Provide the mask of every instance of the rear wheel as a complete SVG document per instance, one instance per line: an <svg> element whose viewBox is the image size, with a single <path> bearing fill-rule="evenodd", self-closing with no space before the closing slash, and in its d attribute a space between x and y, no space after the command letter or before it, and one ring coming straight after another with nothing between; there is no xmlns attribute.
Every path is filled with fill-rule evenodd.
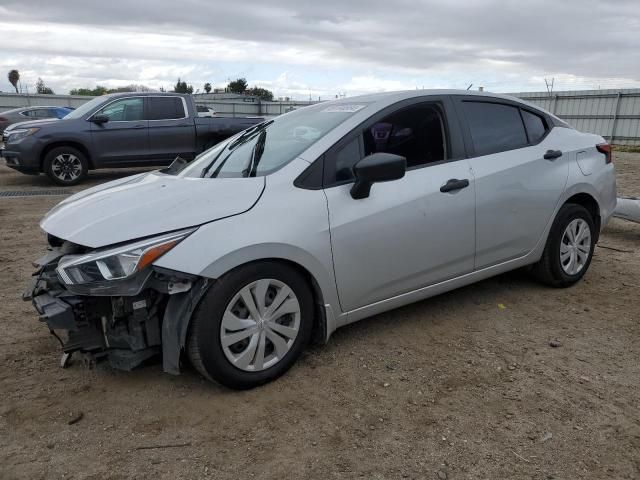
<svg viewBox="0 0 640 480"><path fill-rule="evenodd" d="M75 148L66 146L55 148L48 152L45 157L43 166L45 172L53 182L59 185L68 186L76 185L84 179L88 173L88 163L84 154Z"/></svg>
<svg viewBox="0 0 640 480"><path fill-rule="evenodd" d="M245 389L260 385L279 377L291 367L310 340L313 318L313 304L311 292L304 277L293 268L274 262L261 262L241 267L222 277L204 296L193 315L187 348L191 362L201 374L230 388Z"/></svg>
<svg viewBox="0 0 640 480"><path fill-rule="evenodd" d="M591 262L595 245L596 234L594 221L589 212L582 205L568 204L561 208L551 228L542 258L534 267L533 271L537 278L548 285L556 287L567 287L573 285L583 277Z"/></svg>

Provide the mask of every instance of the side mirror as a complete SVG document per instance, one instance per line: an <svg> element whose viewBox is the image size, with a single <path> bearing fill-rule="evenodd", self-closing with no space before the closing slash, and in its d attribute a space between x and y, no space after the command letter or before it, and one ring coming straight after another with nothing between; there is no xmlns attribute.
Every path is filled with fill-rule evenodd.
<svg viewBox="0 0 640 480"><path fill-rule="evenodd" d="M371 187L373 183L396 180L404 177L407 163L406 158L401 156L387 153L374 153L362 159L354 165L354 171L356 180L350 191L352 198L357 199L362 199L369 196Z"/></svg>
<svg viewBox="0 0 640 480"><path fill-rule="evenodd" d="M90 120L92 122L96 124L103 124L108 122L110 118L106 115L102 114L97 114L93 116L92 116Z"/></svg>

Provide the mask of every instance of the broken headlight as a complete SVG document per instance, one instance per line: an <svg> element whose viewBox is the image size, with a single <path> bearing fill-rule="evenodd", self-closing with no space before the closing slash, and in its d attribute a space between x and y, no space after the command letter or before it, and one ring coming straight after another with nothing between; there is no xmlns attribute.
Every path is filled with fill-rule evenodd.
<svg viewBox="0 0 640 480"><path fill-rule="evenodd" d="M196 229L189 229L140 241L115 248L93 252L82 255L69 255L62 258L56 271L65 284L74 285L125 279L142 270L176 245Z"/></svg>

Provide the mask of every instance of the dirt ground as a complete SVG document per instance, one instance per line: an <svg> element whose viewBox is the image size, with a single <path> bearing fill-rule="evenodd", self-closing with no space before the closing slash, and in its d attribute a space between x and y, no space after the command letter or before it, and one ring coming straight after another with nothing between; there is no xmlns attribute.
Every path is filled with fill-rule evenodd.
<svg viewBox="0 0 640 480"><path fill-rule="evenodd" d="M177 378L163 373L159 364L124 373L99 366L91 370L78 361L66 370L59 368L59 345L39 321L33 307L19 298L32 270L30 263L45 250L45 240L37 225L42 216L64 196L0 198L0 479L256 478L265 479L403 478L430 479L509 479L640 478L640 226L614 219L603 234L587 277L574 288L559 291L541 286L522 273L507 274L337 330L328 345L311 348L294 368L279 381L251 391L236 392L205 382L190 368ZM640 196L640 154L615 154L620 194ZM0 165L0 190L52 189L44 177L22 176ZM124 175L119 171L93 174L87 186Z"/></svg>

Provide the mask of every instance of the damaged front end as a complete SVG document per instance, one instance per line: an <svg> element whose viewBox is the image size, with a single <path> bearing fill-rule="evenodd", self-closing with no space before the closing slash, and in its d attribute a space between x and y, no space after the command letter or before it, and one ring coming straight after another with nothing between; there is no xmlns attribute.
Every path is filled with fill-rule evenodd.
<svg viewBox="0 0 640 480"><path fill-rule="evenodd" d="M37 269L23 296L24 300L31 300L42 322L46 323L51 333L60 341L63 351L63 367L72 353L80 352L88 356L90 360L107 360L112 367L129 371L157 354L162 354L164 371L178 375L180 355L185 344L189 319L192 312L210 284L205 278L156 267L151 263L192 232L182 231L118 247L95 251L49 236L50 247L47 253L34 264Z"/></svg>

